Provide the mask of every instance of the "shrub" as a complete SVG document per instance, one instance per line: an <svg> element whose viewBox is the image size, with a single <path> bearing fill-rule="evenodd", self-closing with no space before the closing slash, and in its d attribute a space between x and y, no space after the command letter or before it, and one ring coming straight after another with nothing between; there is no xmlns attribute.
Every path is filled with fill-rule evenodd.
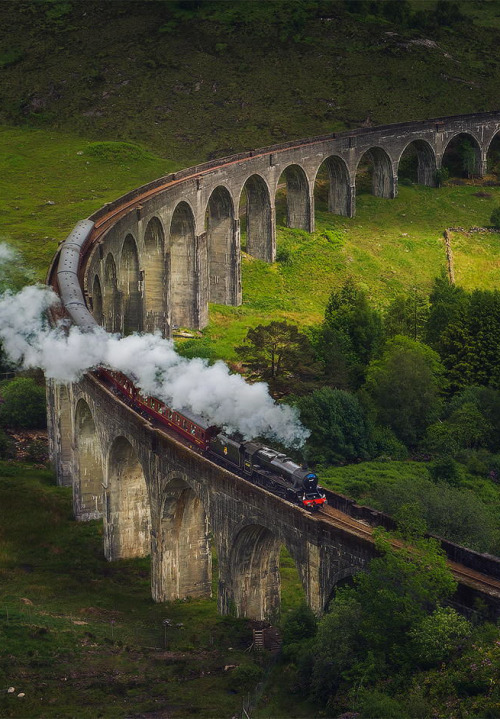
<svg viewBox="0 0 500 719"><path fill-rule="evenodd" d="M493 226L494 227L500 229L500 207L496 207L493 211L490 217L490 221Z"/></svg>
<svg viewBox="0 0 500 719"><path fill-rule="evenodd" d="M45 389L34 382L33 378L19 377L11 381L2 391L3 403L0 407L0 425L14 428L29 429L44 428L46 424L46 414Z"/></svg>
<svg viewBox="0 0 500 719"><path fill-rule="evenodd" d="M417 661L426 664L435 664L447 659L449 655L459 647L471 633L472 627L466 618L457 613L452 607L438 607L433 613L427 616L409 632L412 641L414 654Z"/></svg>
<svg viewBox="0 0 500 719"><path fill-rule="evenodd" d="M290 250L286 248L278 248L276 256L276 262L286 265L290 265L292 262L292 256Z"/></svg>
<svg viewBox="0 0 500 719"><path fill-rule="evenodd" d="M390 428L378 426L373 429L372 437L375 447L376 458L380 460L385 459L389 461L393 460L398 461L405 461L408 457L408 451L405 445L398 439Z"/></svg>
<svg viewBox="0 0 500 719"><path fill-rule="evenodd" d="M15 445L12 439L4 432L0 429L0 459L9 459L14 458L16 453L15 449Z"/></svg>
<svg viewBox="0 0 500 719"><path fill-rule="evenodd" d="M443 456L430 465L429 469L429 473L434 481L444 481L452 486L459 486L461 481L462 475L461 466L451 457L447 456Z"/></svg>
<svg viewBox="0 0 500 719"><path fill-rule="evenodd" d="M438 188L442 186L449 178L449 170L445 167L435 170L434 177L435 183Z"/></svg>
<svg viewBox="0 0 500 719"><path fill-rule="evenodd" d="M38 440L34 440L27 445L27 451L26 455L27 461L31 462L35 464L45 464L48 460L48 449L47 445L42 441Z"/></svg>
<svg viewBox="0 0 500 719"><path fill-rule="evenodd" d="M255 687L262 677L263 673L262 668L252 663L243 663L231 672L229 678L229 688L235 692L248 691Z"/></svg>

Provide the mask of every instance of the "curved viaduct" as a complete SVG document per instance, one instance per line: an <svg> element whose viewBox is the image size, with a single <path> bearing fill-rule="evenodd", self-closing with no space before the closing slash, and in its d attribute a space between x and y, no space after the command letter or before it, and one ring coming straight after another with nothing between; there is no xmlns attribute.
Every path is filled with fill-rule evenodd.
<svg viewBox="0 0 500 719"><path fill-rule="evenodd" d="M268 262L275 259L275 197L280 178L287 181L287 224L311 231L314 227L314 186L320 168L326 168L329 185L329 210L349 217L355 213L356 173L364 157L372 162L372 192L386 198L396 197L398 164L405 150L413 144L418 160L418 181L431 186L451 140L465 134L474 149L476 174L485 174L487 151L500 130L500 113L488 113L359 130L279 145L218 160L163 177L108 204L91 216L80 241L68 239L50 269L49 282L61 295L67 314L85 329L97 324L113 332L157 331L168 338L175 327L203 328L208 318L208 301L236 305L241 303L239 203L244 196L248 253ZM345 527L325 516L312 516L221 468L168 432L157 429L122 402L91 374L70 385L48 383L50 446L60 484L73 486L75 516L81 520L104 518L104 553L109 560L152 554L152 597L157 601L211 594L210 533L216 547L219 565L218 610L257 619L270 618L279 610L279 548L284 544L294 559L311 608L322 612L337 582L359 571L374 554L371 538L363 525ZM489 603L500 605L500 568L479 557L468 562L481 572L483 565L498 573L489 590L476 578L461 577L461 588L485 595Z"/></svg>

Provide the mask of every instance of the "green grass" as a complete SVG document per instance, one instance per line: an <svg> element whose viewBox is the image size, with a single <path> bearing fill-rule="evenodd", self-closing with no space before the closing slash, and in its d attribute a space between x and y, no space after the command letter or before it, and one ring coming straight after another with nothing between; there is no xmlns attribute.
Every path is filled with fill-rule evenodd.
<svg viewBox="0 0 500 719"><path fill-rule="evenodd" d="M437 189L415 185L411 187L401 186L397 199L389 200L362 193L357 197L357 216L351 219L332 215L324 210L318 201L315 233L278 227L277 252L286 251L286 262L270 265L244 254L242 265L243 305L238 308L211 306L209 327L204 332L203 346L211 348L213 356L235 360L234 347L241 343L249 327L278 318L285 318L305 328L321 322L329 294L351 276L364 288L376 307L385 308L395 296L417 286L424 294L429 292L434 278L446 267L443 231L448 227L488 226L492 210L500 204L500 187L486 187L489 198L477 197L480 187L472 185L452 185ZM466 235L455 233L452 240L456 283L469 290L476 288L497 289L500 264L500 233L473 233Z"/></svg>
<svg viewBox="0 0 500 719"><path fill-rule="evenodd" d="M198 716L202 717L231 716L240 708L243 696L231 686L229 673L224 671L224 665L265 661L244 651L252 639L247 621L217 616L215 599L154 604L150 598L149 559L105 562L102 551L102 526L100 522L78 523L71 519L71 490L54 486L52 473L28 466L0 463L0 686L0 716L5 717L122 717L166 708L171 717ZM165 634L162 622L166 617L172 621ZM17 692L7 695L7 687L14 686ZM16 697L19 692L25 692L25 698Z"/></svg>
<svg viewBox="0 0 500 719"><path fill-rule="evenodd" d="M244 12L241 22L230 24L221 12L211 18L192 12L170 32L163 32L170 20L168 3L118 1L98 4L93 12L86 12L85 3L3 3L0 33L2 88L0 95L0 122L53 128L93 137L140 142L185 164L290 139L357 127L366 120L378 124L497 108L500 58L497 36L499 17L497 2L460 2L468 21L456 29L444 28L431 37L437 46L423 47L410 41L427 38L424 32L390 23L382 19L346 13L343 2L333 3L284 37L269 13L250 22L251 12ZM430 8L428 0L416 0L414 10Z"/></svg>
<svg viewBox="0 0 500 719"><path fill-rule="evenodd" d="M0 237L20 250L26 262L35 272L38 279L44 280L50 262L60 240L64 239L77 221L87 216L104 204L139 185L179 168L177 164L156 156L138 145L115 142L96 142L59 132L36 129L5 127L0 127L0 193L2 200L0 211Z"/></svg>
<svg viewBox="0 0 500 719"><path fill-rule="evenodd" d="M245 652L252 638L249 622L217 615L216 598L153 604L150 593L150 559L122 560L108 564L102 553L102 522L77 523L72 519L71 490L55 486L52 473L32 466L0 462L0 686L0 717L113 717L136 716L143 712L166 711L172 717L198 716L204 718L231 716L240 709L245 694L251 687L235 687L230 672L223 671L226 664L266 664L267 656ZM282 593L284 615L305 598L292 558L283 549L281 557ZM12 695L4 691L12 685L17 690ZM165 632L163 622L165 618L172 622ZM214 589L218 586L215 572Z"/></svg>

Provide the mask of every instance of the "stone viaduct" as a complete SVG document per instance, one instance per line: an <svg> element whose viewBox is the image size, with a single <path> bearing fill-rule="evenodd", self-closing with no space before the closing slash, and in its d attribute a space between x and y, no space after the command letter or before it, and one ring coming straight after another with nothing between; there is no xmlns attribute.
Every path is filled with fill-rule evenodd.
<svg viewBox="0 0 500 719"><path fill-rule="evenodd" d="M244 206L247 252L268 263L275 259L275 197L279 184L286 183L288 226L314 230L314 187L321 170L328 184L329 211L350 217L355 214L356 175L363 162L371 163L373 195L388 198L396 197L399 162L410 146L417 157L417 181L430 186L452 140L465 136L473 147L476 175L485 174L487 153L500 129L500 113L489 113L351 131L248 152L174 173L131 192L93 214L79 245L68 237L65 258L57 255L49 273L49 282L59 293L72 320L86 329L97 323L114 332L157 331L168 338L176 327L202 328L208 321L208 303L241 304L240 251L240 206ZM310 606L321 613L337 583L360 570L373 555L373 545L360 533L343 530L248 483L217 465L175 437L153 426L113 394L91 373L79 382L67 385L48 382L49 435L59 483L73 486L75 515L78 520L104 519L104 553L109 560L152 554L152 595L156 601L211 594L211 536L216 549L219 565L218 610L257 619L270 618L279 610L279 549L284 544L294 559Z"/></svg>

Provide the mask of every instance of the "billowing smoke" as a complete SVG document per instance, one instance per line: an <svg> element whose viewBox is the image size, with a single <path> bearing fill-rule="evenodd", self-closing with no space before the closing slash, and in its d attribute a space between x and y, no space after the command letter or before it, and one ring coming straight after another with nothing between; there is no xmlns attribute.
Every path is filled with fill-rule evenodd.
<svg viewBox="0 0 500 719"><path fill-rule="evenodd" d="M247 384L241 376L230 373L228 368L221 360L210 366L204 359L187 359L177 355L172 342L155 334L133 335L123 338L109 334L102 327L83 334L77 326L53 328L43 316L47 309L60 301L54 292L45 286L34 285L26 287L17 293L7 292L0 296L0 341L8 358L23 369L41 368L46 377L61 382L77 381L88 369L104 366L118 370L134 378L135 383L144 395L156 396L179 410L188 410L205 418L229 432L238 431L247 439L259 436L275 439L288 446L301 446L309 433L300 423L295 409L286 405L277 405L269 395L267 385L263 383Z"/></svg>

